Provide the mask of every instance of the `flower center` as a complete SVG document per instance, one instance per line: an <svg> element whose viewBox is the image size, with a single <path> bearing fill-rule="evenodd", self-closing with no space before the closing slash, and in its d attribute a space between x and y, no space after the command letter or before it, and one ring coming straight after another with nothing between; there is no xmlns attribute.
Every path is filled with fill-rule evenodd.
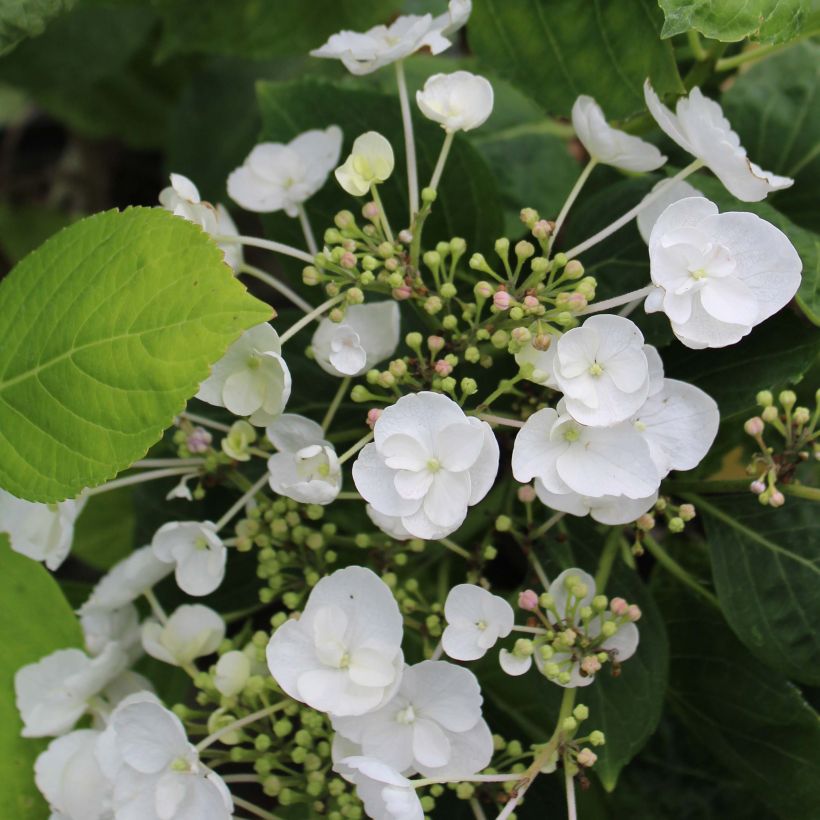
<svg viewBox="0 0 820 820"><path fill-rule="evenodd" d="M708 276L707 272L703 267L698 269L690 272L692 278L698 281L703 279Z"/></svg>
<svg viewBox="0 0 820 820"><path fill-rule="evenodd" d="M344 652L341 656L339 660L339 667L337 668L343 669L347 669L350 665L350 656L348 652Z"/></svg>
<svg viewBox="0 0 820 820"><path fill-rule="evenodd" d="M488 626L487 622L483 620L478 620L475 625L480 631L484 631L486 630Z"/></svg>
<svg viewBox="0 0 820 820"><path fill-rule="evenodd" d="M205 551L203 550L208 550L209 546L207 540L203 537L199 536L194 542L195 549Z"/></svg>
<svg viewBox="0 0 820 820"><path fill-rule="evenodd" d="M564 432L564 437L567 442L574 442L578 440L580 435L578 430L574 428L570 428Z"/></svg>
<svg viewBox="0 0 820 820"><path fill-rule="evenodd" d="M190 766L189 761L182 757L176 757L171 763L169 767L171 771L180 772L186 772L190 771Z"/></svg>
<svg viewBox="0 0 820 820"><path fill-rule="evenodd" d="M247 360L247 367L252 370L259 368L261 363L261 359L258 355L254 353L249 356Z"/></svg>
<svg viewBox="0 0 820 820"><path fill-rule="evenodd" d="M429 472L434 473L438 472L441 468L441 462L436 458L431 458L427 461L426 465Z"/></svg>
<svg viewBox="0 0 820 820"><path fill-rule="evenodd" d="M602 366L596 361L590 366L588 371L591 376L597 377L601 375L604 371Z"/></svg>
<svg viewBox="0 0 820 820"><path fill-rule="evenodd" d="M412 705L408 705L405 709L399 711L396 715L396 722L403 725L407 725L411 724L416 720L416 716Z"/></svg>

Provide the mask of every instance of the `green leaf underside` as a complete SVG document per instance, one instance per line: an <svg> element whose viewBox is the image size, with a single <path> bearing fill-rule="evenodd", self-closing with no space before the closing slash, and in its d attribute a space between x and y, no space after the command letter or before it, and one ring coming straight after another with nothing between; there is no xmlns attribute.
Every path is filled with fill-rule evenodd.
<svg viewBox="0 0 820 820"><path fill-rule="evenodd" d="M0 817L16 820L45 820L50 814L34 783L33 772L34 759L48 742L20 738L22 725L15 703L13 680L16 672L21 666L35 662L56 649L82 645L82 637L78 622L55 580L40 563L11 551L5 534L0 535L0 621L4 626L4 645L0 660L0 761Z"/></svg>
<svg viewBox="0 0 820 820"><path fill-rule="evenodd" d="M81 489L102 483L143 455L193 395L213 364L242 331L270 318L270 308L249 295L233 276L214 243L195 225L160 209L131 208L124 212L110 211L92 216L57 234L18 264L0 287L0 485L15 495L35 501L55 501L76 495Z"/></svg>
<svg viewBox="0 0 820 820"><path fill-rule="evenodd" d="M77 0L0 0L0 56L7 52L24 39L41 34L49 20L71 8Z"/></svg>
<svg viewBox="0 0 820 820"><path fill-rule="evenodd" d="M683 90L670 45L658 39L662 18L656 3L651 0L583 0L521 0L511 3L500 0L476 0L468 29L470 46L480 60L527 93L550 114L567 115L579 94L588 94L599 100L609 118L622 118L644 109L642 86L648 76L661 94Z"/></svg>
<svg viewBox="0 0 820 820"><path fill-rule="evenodd" d="M787 512L760 505L756 498L747 493L742 496L699 498L696 505L705 525L712 561L714 580L723 611L732 629L754 655L786 677L807 684L820 685L820 641L817 634L817 625L820 621L820 562L814 537L818 526L817 507L811 502L789 497Z"/></svg>

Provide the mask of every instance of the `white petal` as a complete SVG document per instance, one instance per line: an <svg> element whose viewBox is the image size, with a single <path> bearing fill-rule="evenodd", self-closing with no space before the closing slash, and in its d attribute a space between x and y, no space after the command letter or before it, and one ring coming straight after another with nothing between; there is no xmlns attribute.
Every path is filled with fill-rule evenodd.
<svg viewBox="0 0 820 820"><path fill-rule="evenodd" d="M532 656L519 657L515 655L507 650L502 648L499 655L499 660L501 667L506 674L513 676L519 676L525 674L532 667Z"/></svg>

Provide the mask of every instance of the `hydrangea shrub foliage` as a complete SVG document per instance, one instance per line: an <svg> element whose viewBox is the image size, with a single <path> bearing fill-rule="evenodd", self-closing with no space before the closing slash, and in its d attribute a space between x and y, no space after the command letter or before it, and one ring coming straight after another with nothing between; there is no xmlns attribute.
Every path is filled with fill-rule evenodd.
<svg viewBox="0 0 820 820"><path fill-rule="evenodd" d="M809 3L556 0L415 2L219 3L0 3L0 80L77 134L160 151L168 174L154 201L87 215L43 241L0 239L4 255L19 261L0 283L0 611L10 648L0 660L0 814L25 820L249 820L570 817L793 819L820 805L818 500L818 304L816 34ZM18 226L11 202L0 225Z"/></svg>

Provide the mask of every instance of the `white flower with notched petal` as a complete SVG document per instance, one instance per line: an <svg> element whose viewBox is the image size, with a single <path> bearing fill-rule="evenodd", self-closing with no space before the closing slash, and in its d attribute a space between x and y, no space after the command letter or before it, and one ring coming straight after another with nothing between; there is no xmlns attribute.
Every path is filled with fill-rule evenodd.
<svg viewBox="0 0 820 820"><path fill-rule="evenodd" d="M35 663L27 665L18 670L15 676L16 703L24 724L21 736L28 737L56 736L69 731L81 717L91 709L90 701L96 696L125 669L128 659L124 651L115 643L107 645L100 655L91 659L80 649L64 649L55 651Z"/></svg>
<svg viewBox="0 0 820 820"><path fill-rule="evenodd" d="M571 491L559 493L550 492L541 480L536 478L533 484L536 494L541 502L551 509L580 517L588 515L600 523L612 526L629 523L634 521L654 506L658 498L658 491L645 498L632 499L622 495L606 495L598 497L590 497Z"/></svg>
<svg viewBox="0 0 820 820"><path fill-rule="evenodd" d="M85 497L52 504L37 503L17 498L4 490L0 489L0 533L4 532L9 535L11 548L16 552L38 561L42 561L52 571L57 569L69 554L73 538L75 522L85 503Z"/></svg>
<svg viewBox="0 0 820 820"><path fill-rule="evenodd" d="M169 664L182 667L188 666L196 658L209 655L215 652L225 635L225 623L218 613L204 605L182 605L175 610L164 624L150 618L142 624L142 644L146 653L157 659Z"/></svg>
<svg viewBox="0 0 820 820"><path fill-rule="evenodd" d="M428 777L439 777L445 767L452 777L469 777L487 766L492 756L493 746L490 730L474 732L459 746L459 756L454 755L459 738L483 723L481 710L482 700L479 684L472 672L444 661L424 661L405 668L400 687L392 699L380 709L358 717L333 718L332 724L337 732L360 747L362 755L380 760L398 771L414 770Z"/></svg>
<svg viewBox="0 0 820 820"><path fill-rule="evenodd" d="M221 656L215 667L213 678L215 688L226 697L233 697L244 689L252 670L250 658L243 651L233 650Z"/></svg>
<svg viewBox="0 0 820 820"><path fill-rule="evenodd" d="M291 392L291 375L281 352L281 345L277 332L266 322L248 330L230 347L226 353L212 368L210 376L200 385L196 398L218 407L224 407L237 416L248 416L251 423L263 427L283 412Z"/></svg>
<svg viewBox="0 0 820 820"><path fill-rule="evenodd" d="M651 191L645 199L650 196L654 197L652 201L640 211L637 217L637 224L639 232L644 241L648 244L651 232L656 221L669 205L682 199L690 197L700 197L703 193L685 180L675 181L664 179L654 185Z"/></svg>
<svg viewBox="0 0 820 820"><path fill-rule="evenodd" d="M221 778L201 763L196 748L189 743L183 726L179 719L150 696L138 694L122 702L112 715L109 726L98 742L98 757L114 783L112 802L115 817L162 820L231 820L234 801Z"/></svg>
<svg viewBox="0 0 820 820"><path fill-rule="evenodd" d="M468 131L477 128L485 122L492 112L494 98L492 86L486 78L464 71L458 71L448 74L437 74L428 78L422 90L417 92L416 101L423 114L429 119L440 124L447 132Z"/></svg>
<svg viewBox="0 0 820 820"><path fill-rule="evenodd" d="M243 164L229 175L227 183L228 195L241 207L252 212L269 213L283 210L291 217L297 216L299 207L323 187L330 173L338 163L342 142L342 131L337 125L331 125L326 129L305 131L286 144L268 142L257 145L248 156Z"/></svg>
<svg viewBox="0 0 820 820"><path fill-rule="evenodd" d="M457 404L446 396L431 391L404 396L383 411L374 426L374 441L362 450L353 466L353 478L359 492L372 507L384 515L400 517L402 525L415 537L430 539L442 538L456 530L466 517L468 507L478 503L491 488L498 470L499 452L498 445L488 424L473 417L468 418Z"/></svg>
<svg viewBox="0 0 820 820"><path fill-rule="evenodd" d="M52 811L58 812L68 820L107 820L112 817L109 808L112 786L101 770L96 757L96 745L101 732L91 729L74 731L56 739L37 757L34 768L36 785L48 802Z"/></svg>
<svg viewBox="0 0 820 820"><path fill-rule="evenodd" d="M140 628L138 611L132 603L128 603L118 609L107 609L90 607L79 614L86 648L90 655L99 655L109 643L117 642L133 662L141 655L140 640Z"/></svg>
<svg viewBox="0 0 820 820"><path fill-rule="evenodd" d="M353 566L337 571L321 580L312 590L302 615L298 620L289 620L274 632L267 649L268 666L275 680L287 694L315 709L337 716L360 715L380 707L394 694L400 682L403 665L401 646L403 627L401 613L389 587L369 569Z"/></svg>
<svg viewBox="0 0 820 820"><path fill-rule="evenodd" d="M334 376L359 376L380 362L392 356L398 346L400 331L400 312L395 301L379 302L348 306L342 322L333 322L328 319L322 319L312 339L311 345L317 362L322 369Z"/></svg>
<svg viewBox="0 0 820 820"><path fill-rule="evenodd" d="M389 141L376 131L368 131L355 139L351 152L344 164L335 169L335 176L343 190L354 196L364 196L368 194L372 185L386 181L392 173L395 164L394 153Z"/></svg>
<svg viewBox="0 0 820 820"><path fill-rule="evenodd" d="M200 596L209 594L219 587L224 577L227 554L226 548L216 532L213 523L207 522L170 522L161 526L155 534L151 545L155 555L160 561L175 563L175 576L178 586L189 595Z"/></svg>
<svg viewBox="0 0 820 820"><path fill-rule="evenodd" d="M427 46L434 55L450 47L451 41L447 38L465 24L471 12L471 0L450 0L448 12L435 18L431 14L399 16L390 26L378 25L365 32L342 31L331 36L323 46L310 52L313 57L339 59L350 72L357 75L369 74L384 66L400 60Z"/></svg>
<svg viewBox="0 0 820 820"><path fill-rule="evenodd" d="M499 639L508 636L514 625L514 611L508 602L481 587L470 584L460 584L450 590L445 603L444 613L447 624L442 636L442 646L447 655L457 660L469 661L481 658Z"/></svg>
<svg viewBox="0 0 820 820"><path fill-rule="evenodd" d="M646 312L663 311L669 317L674 334L689 348L722 347L736 343L756 326L786 305L800 286L802 265L799 255L784 233L754 214L745 212L719 213L716 205L705 198L686 198L670 205L656 221L649 240L650 274L655 288L645 300Z"/></svg>
<svg viewBox="0 0 820 820"><path fill-rule="evenodd" d="M572 109L572 122L576 135L592 159L598 162L631 172L647 172L661 167L667 158L653 145L639 138L612 127L608 124L601 108L592 97L582 95L577 98Z"/></svg>
<svg viewBox="0 0 820 820"><path fill-rule="evenodd" d="M334 770L347 780L355 785L357 794L362 801L367 815L375 820L423 820L424 812L417 793L411 781L382 761L362 756L351 756L342 759L335 763Z"/></svg>
<svg viewBox="0 0 820 820"><path fill-rule="evenodd" d="M555 345L556 351L553 365L555 382L564 394L567 412L577 421L592 426L610 426L626 420L643 405L649 393L649 367L642 333L630 319L614 315L593 315L584 324L563 334Z"/></svg>
<svg viewBox="0 0 820 820"><path fill-rule="evenodd" d="M604 496L625 496L631 499L645 499L655 493L661 481L657 468L652 459L648 444L629 421L606 427L589 427L576 422L567 412L562 399L557 409L545 408L533 414L516 436L513 449L512 468L515 480L525 483L537 477L549 493L565 494L571 491L580 495L596 498Z"/></svg>
<svg viewBox="0 0 820 820"><path fill-rule="evenodd" d="M274 492L302 503L328 504L336 498L342 486L342 471L334 448L324 437L324 431L316 422L296 414L283 414L266 428L267 437L279 451L268 459L269 483Z"/></svg>
<svg viewBox="0 0 820 820"><path fill-rule="evenodd" d="M672 140L699 160L714 173L732 195L743 201L758 201L764 199L770 192L790 187L795 180L765 171L750 161L737 135L724 115L721 106L716 102L703 96L699 88L693 88L689 95L678 100L675 114L662 104L647 79L644 88L646 103L652 115L660 127Z"/></svg>

